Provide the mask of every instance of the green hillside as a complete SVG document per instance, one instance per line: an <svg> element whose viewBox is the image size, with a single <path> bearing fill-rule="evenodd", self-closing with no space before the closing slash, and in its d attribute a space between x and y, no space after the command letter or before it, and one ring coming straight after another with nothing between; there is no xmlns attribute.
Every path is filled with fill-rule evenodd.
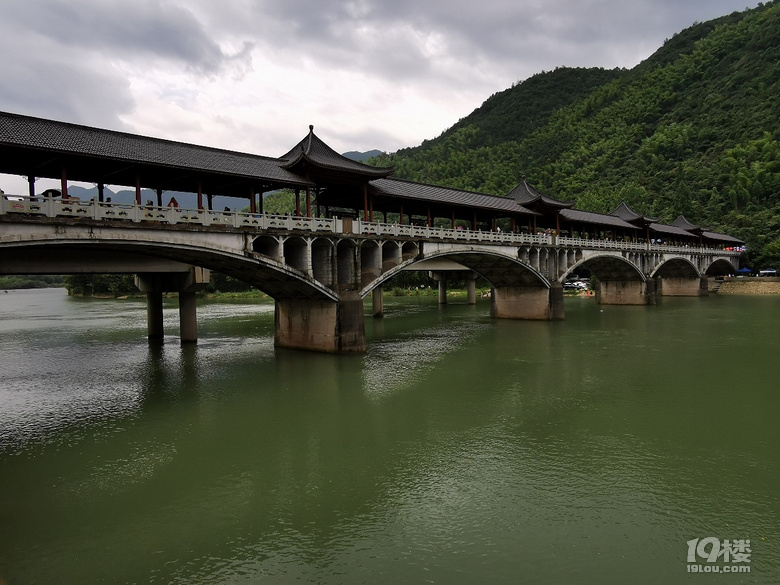
<svg viewBox="0 0 780 585"><path fill-rule="evenodd" d="M565 200L577 199L578 208L608 212L624 199L637 210L670 221L682 213L695 222L745 238L751 248L750 262L758 266L780 263L780 40L780 0L691 27L672 37L652 56L632 70L577 69L563 68L540 74L488 99L483 105L433 141L373 160L384 165L391 157L396 177L504 195L525 176L542 191Z"/></svg>

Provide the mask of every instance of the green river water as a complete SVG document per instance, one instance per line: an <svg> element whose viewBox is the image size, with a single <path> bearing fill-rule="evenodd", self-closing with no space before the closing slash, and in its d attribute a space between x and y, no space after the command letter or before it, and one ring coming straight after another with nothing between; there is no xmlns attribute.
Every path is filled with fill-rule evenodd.
<svg viewBox="0 0 780 585"><path fill-rule="evenodd" d="M272 302L205 302L199 305L199 344L180 347L175 299L166 302L166 344L150 347L145 338L145 304L135 300L72 300L61 290L0 292L0 584L189 583L390 583L628 583L780 583L780 297L665 298L653 307L597 306L591 298L565 299L565 322L500 321L489 318L489 304L439 306L430 298L386 298L384 320L366 319L368 350L364 356L340 356L274 349ZM711 562L687 542L707 537L749 548L748 558L723 555ZM750 573L721 573L749 566Z"/></svg>

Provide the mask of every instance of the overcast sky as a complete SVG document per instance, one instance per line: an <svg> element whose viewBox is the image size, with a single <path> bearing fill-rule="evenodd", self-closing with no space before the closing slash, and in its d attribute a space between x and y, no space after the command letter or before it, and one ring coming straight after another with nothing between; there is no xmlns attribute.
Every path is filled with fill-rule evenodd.
<svg viewBox="0 0 780 585"><path fill-rule="evenodd" d="M633 67L654 52L666 39L692 24L758 5L755 0L137 0L0 0L0 110L271 156L281 156L306 134L311 123L318 135L338 151L379 149L390 152L434 138L478 107L487 97L539 72L561 66Z"/></svg>

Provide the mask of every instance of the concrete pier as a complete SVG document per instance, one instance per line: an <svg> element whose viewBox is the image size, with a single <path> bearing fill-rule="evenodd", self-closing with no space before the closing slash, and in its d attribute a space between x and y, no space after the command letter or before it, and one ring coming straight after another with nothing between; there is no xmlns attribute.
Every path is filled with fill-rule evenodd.
<svg viewBox="0 0 780 585"><path fill-rule="evenodd" d="M196 297L195 292L187 291L178 292L179 304L180 330L180 340L182 344L197 342L198 337L197 330Z"/></svg>
<svg viewBox="0 0 780 585"><path fill-rule="evenodd" d="M344 294L340 301L317 299L277 299L275 305L275 345L282 347L336 353L347 353L364 352L366 348L363 303L358 294Z"/></svg>
<svg viewBox="0 0 780 585"><path fill-rule="evenodd" d="M491 316L495 318L512 319L545 320L551 320L553 316L551 301L551 289L541 286L509 286L505 287L494 287L491 296ZM561 288L561 308L555 311L562 311L562 305L563 297Z"/></svg>
<svg viewBox="0 0 780 585"><path fill-rule="evenodd" d="M652 284L648 287L644 281L638 280L619 281L613 280L600 281L596 289L596 300L598 304L609 305L643 305L654 304L655 300L655 292L654 281L650 280L647 282Z"/></svg>
<svg viewBox="0 0 780 585"><path fill-rule="evenodd" d="M378 285L372 292L372 316L375 318L382 318L384 314L383 309L383 289L382 285Z"/></svg>
<svg viewBox="0 0 780 585"><path fill-rule="evenodd" d="M707 277L686 277L658 278L659 290L659 294L663 296L703 296L707 294Z"/></svg>
<svg viewBox="0 0 780 585"><path fill-rule="evenodd" d="M163 292L177 292L179 297L180 329L180 340L182 344L197 342L197 329L196 292L202 290L208 285L210 278L210 271L199 267L190 267L189 271L172 273L152 273L136 274L135 283L141 292L147 293L147 316L148 338L152 340L160 340L164 338L163 321Z"/></svg>
<svg viewBox="0 0 780 585"><path fill-rule="evenodd" d="M149 340L160 340L164 338L163 315L163 295L161 291L146 292L147 304L147 318L148 336Z"/></svg>

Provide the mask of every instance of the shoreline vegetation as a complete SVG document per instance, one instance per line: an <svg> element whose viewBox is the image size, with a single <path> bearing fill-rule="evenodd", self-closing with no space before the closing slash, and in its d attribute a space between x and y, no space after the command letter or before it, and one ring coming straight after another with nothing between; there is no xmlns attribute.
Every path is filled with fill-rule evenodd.
<svg viewBox="0 0 780 585"><path fill-rule="evenodd" d="M711 291L712 294L733 295L780 295L780 278L742 277L723 280L717 291ZM197 298L213 300L248 300L252 299L263 300L273 300L270 296L256 289L241 291L205 291L197 293ZM62 283L50 284L47 288L64 288L68 291L68 295L77 298L91 298L105 300L145 300L146 294L139 292L125 292L116 295L109 293L95 293L91 294L75 293L69 290ZM434 287L400 287L396 286L385 290L384 294L389 297L438 297L438 289ZM467 296L466 289L450 288L447 292L447 298L466 300ZM490 298L490 287L478 287L475 292L478 299ZM592 289L587 291L564 291L566 297L579 296L594 296ZM11 290L35 290L43 287L7 287L0 286L0 290L7 292ZM165 298L177 298L177 293L164 293Z"/></svg>

